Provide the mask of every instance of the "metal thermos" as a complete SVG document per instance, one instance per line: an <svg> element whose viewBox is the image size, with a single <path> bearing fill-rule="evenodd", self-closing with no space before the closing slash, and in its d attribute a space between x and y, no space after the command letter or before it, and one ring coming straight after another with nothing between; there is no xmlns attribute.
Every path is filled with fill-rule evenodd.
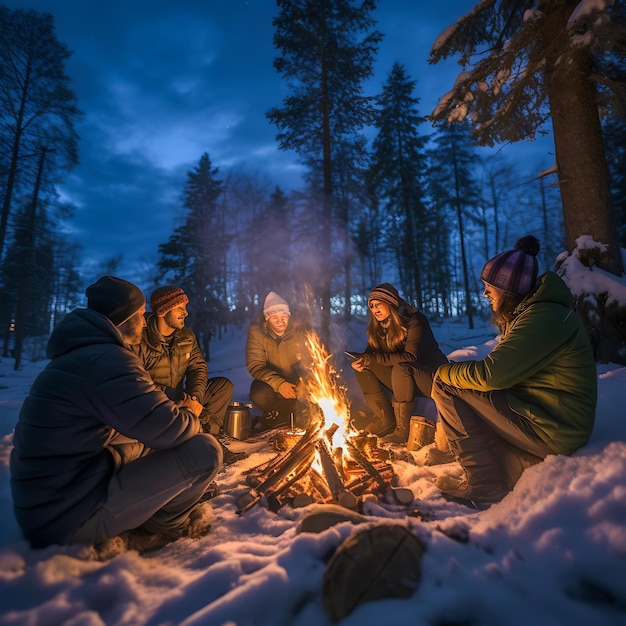
<svg viewBox="0 0 626 626"><path fill-rule="evenodd" d="M244 441L248 438L250 434L252 421L251 412L252 405L248 403L238 402L232 402L228 408L224 421L223 430L225 434L233 438Z"/></svg>

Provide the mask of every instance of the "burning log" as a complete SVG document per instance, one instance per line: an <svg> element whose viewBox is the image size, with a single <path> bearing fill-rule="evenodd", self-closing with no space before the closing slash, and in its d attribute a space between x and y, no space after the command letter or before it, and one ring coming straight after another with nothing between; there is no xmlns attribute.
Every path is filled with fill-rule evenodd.
<svg viewBox="0 0 626 626"><path fill-rule="evenodd" d="M374 478L382 489L389 489L398 503L406 505L410 504L414 498L414 494L410 489L393 487L390 483L386 481L378 470L359 451L355 446L348 441L347 444L357 463L361 465L372 478Z"/></svg>
<svg viewBox="0 0 626 626"><path fill-rule="evenodd" d="M380 473L354 445L350 441L346 441L348 447L354 459L371 477L375 479L382 488L386 487L387 484Z"/></svg>
<svg viewBox="0 0 626 626"><path fill-rule="evenodd" d="M338 472L327 445L323 439L319 439L317 443L317 447L325 478L335 501L346 508L355 509L357 508L358 503L353 494L346 490L342 480Z"/></svg>
<svg viewBox="0 0 626 626"><path fill-rule="evenodd" d="M310 426L291 449L286 450L281 446L277 455L267 463L255 469L246 477L251 489L237 499L238 515L243 513L266 497L270 510L277 510L285 504L290 503L294 506L306 506L314 501L335 502L347 508L357 509L360 496L366 493L375 493L379 496L390 491L398 502L409 504L414 499L411 491L390 486L395 477L393 468L388 462L389 456L384 449L378 448L376 436L356 436L349 439L340 424L347 425L349 411L335 371L329 364L330 357L318 342L309 336L313 365L306 389L311 415ZM321 468L319 473L313 465L317 455Z"/></svg>
<svg viewBox="0 0 626 626"><path fill-rule="evenodd" d="M312 425L299 442L289 451L274 458L255 479L259 481L249 492L238 499L238 514L242 514L260 501L264 495L269 497L281 490L287 489L294 482L303 476L308 470L315 457L315 445L323 422L319 421Z"/></svg>

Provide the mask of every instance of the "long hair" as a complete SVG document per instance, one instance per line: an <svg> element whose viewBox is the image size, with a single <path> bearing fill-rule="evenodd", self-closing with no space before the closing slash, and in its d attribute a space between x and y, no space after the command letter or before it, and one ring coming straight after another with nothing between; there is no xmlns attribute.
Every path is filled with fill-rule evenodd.
<svg viewBox="0 0 626 626"><path fill-rule="evenodd" d="M492 324L497 328L500 333L504 332L508 323L513 319L514 311L526 296L520 296L505 292L502 292L502 295L499 301L497 309L493 311L491 318Z"/></svg>
<svg viewBox="0 0 626 626"><path fill-rule="evenodd" d="M394 307L390 306L390 313L388 326L384 326L376 320L370 311L368 325L366 331L369 346L375 351L384 352L403 352L407 334L407 330L403 323L400 315Z"/></svg>

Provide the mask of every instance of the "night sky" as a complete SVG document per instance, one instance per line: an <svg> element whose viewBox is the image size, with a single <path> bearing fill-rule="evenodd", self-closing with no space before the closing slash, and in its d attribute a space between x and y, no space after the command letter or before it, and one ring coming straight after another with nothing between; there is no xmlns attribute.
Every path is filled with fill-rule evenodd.
<svg viewBox="0 0 626 626"><path fill-rule="evenodd" d="M86 282L102 274L103 262L120 253L124 256L116 274L141 283L156 261L157 245L166 241L179 222L181 193L187 174L207 151L222 180L229 171L259 174L287 191L301 186L296 153L279 151L275 139L276 130L264 116L271 107L280 106L288 90L273 68L272 19L278 12L273 0L14 0L0 1L4 6L48 11L54 15L57 38L74 53L66 67L84 117L78 126L80 163L60 190L63 199L75 205L75 216L67 226L83 246L83 276ZM428 115L444 93L450 89L460 68L454 59L431 67L426 61L438 33L477 4L475 0L422 1L379 0L377 28L384 34L375 66L375 76L366 87L369 94L379 93L395 60L400 61L417 84L415 94L420 100L419 114ZM551 140L540 144L521 144L504 148L503 154L512 160L521 154L539 170L553 162ZM425 124L420 130L426 134L430 129Z"/></svg>

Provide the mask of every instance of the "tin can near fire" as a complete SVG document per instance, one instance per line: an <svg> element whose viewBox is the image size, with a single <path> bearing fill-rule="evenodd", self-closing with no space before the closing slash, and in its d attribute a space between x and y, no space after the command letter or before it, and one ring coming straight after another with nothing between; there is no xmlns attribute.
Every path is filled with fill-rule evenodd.
<svg viewBox="0 0 626 626"><path fill-rule="evenodd" d="M410 451L416 451L434 442L436 423L431 419L421 416L413 415L415 416L411 416L409 434L407 444L407 449Z"/></svg>

